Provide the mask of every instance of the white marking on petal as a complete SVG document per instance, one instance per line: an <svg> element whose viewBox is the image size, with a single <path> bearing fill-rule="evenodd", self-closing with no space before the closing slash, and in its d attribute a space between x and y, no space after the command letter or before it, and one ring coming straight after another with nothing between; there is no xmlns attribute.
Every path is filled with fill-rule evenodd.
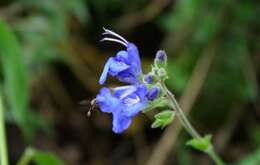
<svg viewBox="0 0 260 165"><path fill-rule="evenodd" d="M123 102L124 104L129 105L138 104L136 103L140 102L140 98L136 95L135 94L135 98L131 98L129 97L124 99Z"/></svg>
<svg viewBox="0 0 260 165"><path fill-rule="evenodd" d="M130 88L126 90L120 97L120 99L122 99L134 92L136 91L136 87L132 86L130 87L128 87Z"/></svg>
<svg viewBox="0 0 260 165"><path fill-rule="evenodd" d="M114 88L114 90L121 90L126 89L134 86L130 85L125 85L127 86L122 86Z"/></svg>

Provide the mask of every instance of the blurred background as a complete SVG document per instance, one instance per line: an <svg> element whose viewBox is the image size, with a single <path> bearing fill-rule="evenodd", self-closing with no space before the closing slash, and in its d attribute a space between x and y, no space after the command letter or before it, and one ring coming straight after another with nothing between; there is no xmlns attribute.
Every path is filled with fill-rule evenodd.
<svg viewBox="0 0 260 165"><path fill-rule="evenodd" d="M135 164L140 165L173 165L213 164L208 156L196 151L184 144L190 138L180 126L177 120L165 129L151 129L150 126L154 119L152 113L146 115L142 114L135 118L133 123L128 131L119 136L112 132L111 115L102 113L96 107L91 113L91 117L86 116L91 107L90 102L96 95L101 87L97 82L107 59L118 51L125 48L117 44L111 43L100 43L102 27L106 27L124 36L127 40L135 43L139 47L144 73L149 72L150 67L157 50L164 49L168 55L168 70L169 78L167 82L168 87L174 92L184 110L195 127L202 134L213 133L213 142L223 159L232 164L249 165L260 165L260 99L259 95L260 65L260 0L196 0L134 0L130 1L114 0L46 0L42 1L28 0L0 0L0 10L1 26L10 27L6 30L0 30L0 62L1 94L4 102L9 158L11 164L17 163L25 151L36 150L45 154L41 160L35 159L36 164L45 164L92 165L116 164L129 165ZM118 81L111 78L105 86L118 86ZM50 164L48 156L52 157Z"/></svg>

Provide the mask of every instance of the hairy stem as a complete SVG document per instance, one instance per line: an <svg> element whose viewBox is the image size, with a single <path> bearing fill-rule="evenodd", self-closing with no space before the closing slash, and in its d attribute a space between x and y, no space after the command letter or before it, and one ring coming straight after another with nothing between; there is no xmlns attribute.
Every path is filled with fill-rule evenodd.
<svg viewBox="0 0 260 165"><path fill-rule="evenodd" d="M191 136L196 139L201 140L202 140L202 138L200 134L196 131L187 118L176 100L174 96L168 89L164 83L161 83L163 92L164 92L168 99L169 99L171 108L172 108L176 111L178 119L179 119L182 125ZM224 165L224 163L221 159L216 153L212 144L210 144L208 148L205 151L205 153L207 153L217 165Z"/></svg>
<svg viewBox="0 0 260 165"><path fill-rule="evenodd" d="M6 165L10 164L8 162L8 153L6 143L5 125L4 114L4 109L2 97L1 92L0 95L0 159L1 165Z"/></svg>

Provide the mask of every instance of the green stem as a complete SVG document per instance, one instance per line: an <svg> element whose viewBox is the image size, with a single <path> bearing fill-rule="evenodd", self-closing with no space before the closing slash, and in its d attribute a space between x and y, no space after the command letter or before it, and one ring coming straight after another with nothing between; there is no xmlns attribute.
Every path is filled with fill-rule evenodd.
<svg viewBox="0 0 260 165"><path fill-rule="evenodd" d="M0 157L1 165L6 165L10 164L8 162L8 153L6 143L5 125L4 114L4 109L2 97L1 92L0 95Z"/></svg>
<svg viewBox="0 0 260 165"><path fill-rule="evenodd" d="M214 163L215 161L217 165L224 165L225 164L217 154L215 151L213 146L212 145L211 143L209 147L205 152L214 160Z"/></svg>
<svg viewBox="0 0 260 165"><path fill-rule="evenodd" d="M202 140L202 138L200 134L196 131L187 118L176 100L174 96L168 89L164 83L161 83L163 92L165 93L170 102L170 106L176 111L178 118L180 121L182 125L191 136L196 139L201 140ZM210 145L205 152L208 154L217 165L224 165L224 163L221 159L216 153L212 144L210 144Z"/></svg>

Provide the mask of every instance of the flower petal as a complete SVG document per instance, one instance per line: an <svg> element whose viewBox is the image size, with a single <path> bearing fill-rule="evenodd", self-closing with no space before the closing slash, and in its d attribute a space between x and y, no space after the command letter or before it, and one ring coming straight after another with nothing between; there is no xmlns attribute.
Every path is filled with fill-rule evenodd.
<svg viewBox="0 0 260 165"><path fill-rule="evenodd" d="M109 113L113 112L117 107L120 103L120 102L116 97L112 96L110 89L106 88L102 88L100 91L100 92L96 97L96 101L102 112Z"/></svg>
<svg viewBox="0 0 260 165"><path fill-rule="evenodd" d="M119 73L129 68L130 66L123 62L115 59L116 58L113 58L110 63L109 70L109 74L113 76L115 76Z"/></svg>
<svg viewBox="0 0 260 165"><path fill-rule="evenodd" d="M130 126L131 122L131 118L125 116L120 113L122 111L118 110L118 112L113 113L113 129L112 127L113 132L117 133L118 134L123 132L124 131Z"/></svg>
<svg viewBox="0 0 260 165"><path fill-rule="evenodd" d="M128 64L131 64L129 63L128 62L128 52L124 50L122 50L117 53L115 58L118 60L123 61Z"/></svg>
<svg viewBox="0 0 260 165"><path fill-rule="evenodd" d="M139 112L147 107L147 106L146 102L140 102L138 103L137 103L127 107L128 108L123 109L123 114L128 117L132 117L136 116Z"/></svg>
<svg viewBox="0 0 260 165"><path fill-rule="evenodd" d="M104 84L104 83L106 80L107 76L111 63L113 59L111 56L106 63L102 73L99 80L99 84L102 84L100 85Z"/></svg>
<svg viewBox="0 0 260 165"><path fill-rule="evenodd" d="M145 97L148 91L147 87L144 85L139 85L137 89L136 93L139 97L141 102L145 102L146 101L146 97Z"/></svg>
<svg viewBox="0 0 260 165"><path fill-rule="evenodd" d="M128 60L131 61L131 65L136 69L135 71L140 73L142 72L140 58L138 48L132 43L128 43L127 48L128 56Z"/></svg>
<svg viewBox="0 0 260 165"><path fill-rule="evenodd" d="M131 67L119 73L117 77L120 81L132 84L139 84L138 76L137 73L135 73L134 69Z"/></svg>

